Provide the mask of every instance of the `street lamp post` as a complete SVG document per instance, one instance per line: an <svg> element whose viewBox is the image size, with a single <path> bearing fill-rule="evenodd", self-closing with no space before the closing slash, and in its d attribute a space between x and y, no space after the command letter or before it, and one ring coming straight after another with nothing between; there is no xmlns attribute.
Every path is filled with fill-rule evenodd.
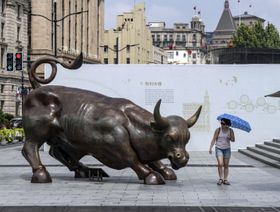
<svg viewBox="0 0 280 212"><path fill-rule="evenodd" d="M57 4L56 0L54 2L54 55L56 59L57 56Z"/></svg>
<svg viewBox="0 0 280 212"><path fill-rule="evenodd" d="M59 19L57 19L57 0L54 0L53 5L53 14L52 19L51 19L40 14L31 14L31 16L36 16L41 17L51 22L52 23L54 23L54 56L57 57L57 23L64 20L64 19L73 15L77 15L79 14L86 13L89 11L87 10L71 13Z"/></svg>
<svg viewBox="0 0 280 212"><path fill-rule="evenodd" d="M116 64L119 64L119 44L118 46L119 39L120 38L116 37L116 51L115 49L116 53Z"/></svg>

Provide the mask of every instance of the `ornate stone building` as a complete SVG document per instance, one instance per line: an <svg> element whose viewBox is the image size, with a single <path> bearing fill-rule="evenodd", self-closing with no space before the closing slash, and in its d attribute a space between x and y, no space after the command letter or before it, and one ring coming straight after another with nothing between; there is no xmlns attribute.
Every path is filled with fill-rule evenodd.
<svg viewBox="0 0 280 212"><path fill-rule="evenodd" d="M101 61L100 42L102 44L104 27L104 0L31 0L31 19L30 54L32 60L45 55L57 55L57 57L67 60L74 58L82 52L84 56L84 61L87 63L100 63Z"/></svg>
<svg viewBox="0 0 280 212"><path fill-rule="evenodd" d="M246 10L243 14L237 16L233 16L233 20L235 24L236 28L238 28L241 23L245 24L247 26L251 26L255 24L255 23L259 21L264 25L265 20L262 18L258 17L254 15L249 14Z"/></svg>
<svg viewBox="0 0 280 212"><path fill-rule="evenodd" d="M156 63L153 59L154 55L151 34L146 22L145 13L145 7L144 3L136 4L133 10L129 12L125 12L122 14L117 16L117 24L116 29L110 29L105 31L104 42L102 46L104 51L103 60L104 64L141 64ZM158 50L156 54L161 54Z"/></svg>
<svg viewBox="0 0 280 212"><path fill-rule="evenodd" d="M233 20L233 19L229 5L229 1L227 0L225 0L224 5L224 9L221 16L217 26L213 34L211 45L211 48L219 48L226 47L231 44L232 39L233 35L236 30L236 26Z"/></svg>
<svg viewBox="0 0 280 212"><path fill-rule="evenodd" d="M28 16L29 0L1 0L0 9L0 22L1 26L0 37L0 110L6 113L10 113L14 115L21 115L21 101L19 93L23 82L25 87L29 87L29 82L27 79L27 67L25 63L23 66L23 72L19 71L15 71L9 72L6 69L6 57L7 53L11 53L22 52L25 61L27 57L28 43Z"/></svg>
<svg viewBox="0 0 280 212"><path fill-rule="evenodd" d="M165 28L165 22L150 22L149 24L152 35L153 45L164 49L167 54L168 58L168 63L173 64L199 64L203 63L204 58L204 54L202 50L206 47L205 44L205 34L204 30L205 26L199 16L195 15L192 19L190 27L188 23L175 23L173 28Z"/></svg>
<svg viewBox="0 0 280 212"><path fill-rule="evenodd" d="M248 12L243 12L245 13L237 16L232 16L232 14L230 8L229 1L225 0L224 5L224 9L221 16L217 26L215 30L212 35L211 42L209 47L212 49L228 47L232 47L232 39L234 34L241 23L242 23L248 26L251 26L258 21L259 21L264 24L265 20L259 17L252 15L248 14Z"/></svg>

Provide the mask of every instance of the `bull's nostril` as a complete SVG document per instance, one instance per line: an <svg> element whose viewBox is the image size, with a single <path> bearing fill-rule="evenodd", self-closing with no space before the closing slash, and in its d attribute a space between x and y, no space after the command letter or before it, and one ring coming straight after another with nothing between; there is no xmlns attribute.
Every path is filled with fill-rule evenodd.
<svg viewBox="0 0 280 212"><path fill-rule="evenodd" d="M180 152L179 154L178 152L176 155L177 158L180 158L181 156Z"/></svg>

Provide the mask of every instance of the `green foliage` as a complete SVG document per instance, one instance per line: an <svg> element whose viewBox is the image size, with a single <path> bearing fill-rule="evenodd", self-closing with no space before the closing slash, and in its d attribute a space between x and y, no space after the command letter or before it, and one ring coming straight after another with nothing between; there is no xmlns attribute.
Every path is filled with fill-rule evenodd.
<svg viewBox="0 0 280 212"><path fill-rule="evenodd" d="M233 43L234 47L255 48L280 48L280 39L279 34L277 30L273 24L269 24L264 28L263 24L259 21L260 22L256 22L253 26L246 26L243 24L240 25L233 37Z"/></svg>
<svg viewBox="0 0 280 212"><path fill-rule="evenodd" d="M265 29L266 33L266 43L267 41L266 46L269 48L280 48L280 38L278 30L275 28L273 24L268 24Z"/></svg>
<svg viewBox="0 0 280 212"><path fill-rule="evenodd" d="M11 129L4 128L0 130L0 142L5 140L9 142L12 142L14 140L18 140L22 141L25 136L23 128L19 128Z"/></svg>
<svg viewBox="0 0 280 212"><path fill-rule="evenodd" d="M244 47L251 48L255 46L253 46L254 40L257 38L253 35L252 28L246 26L242 23L234 35L233 39L233 43L234 47Z"/></svg>
<svg viewBox="0 0 280 212"><path fill-rule="evenodd" d="M7 113L2 113L4 112L0 110L0 129L2 125L8 126L9 125L9 121L13 118L15 117L11 114Z"/></svg>

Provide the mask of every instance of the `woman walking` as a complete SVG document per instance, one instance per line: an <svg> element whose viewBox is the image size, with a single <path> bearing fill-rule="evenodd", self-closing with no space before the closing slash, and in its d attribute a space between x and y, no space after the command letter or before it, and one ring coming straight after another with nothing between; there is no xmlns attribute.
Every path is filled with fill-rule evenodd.
<svg viewBox="0 0 280 212"><path fill-rule="evenodd" d="M230 142L234 142L235 140L234 132L230 127L232 122L228 119L222 118L220 124L221 122L221 127L220 127L216 129L212 140L210 145L209 152L211 155L212 153L212 149L215 143L215 148L216 156L218 164L218 169L219 179L217 183L217 185L223 185L221 184L230 185L230 182L228 181L229 169L229 163L231 155L231 149Z"/></svg>

